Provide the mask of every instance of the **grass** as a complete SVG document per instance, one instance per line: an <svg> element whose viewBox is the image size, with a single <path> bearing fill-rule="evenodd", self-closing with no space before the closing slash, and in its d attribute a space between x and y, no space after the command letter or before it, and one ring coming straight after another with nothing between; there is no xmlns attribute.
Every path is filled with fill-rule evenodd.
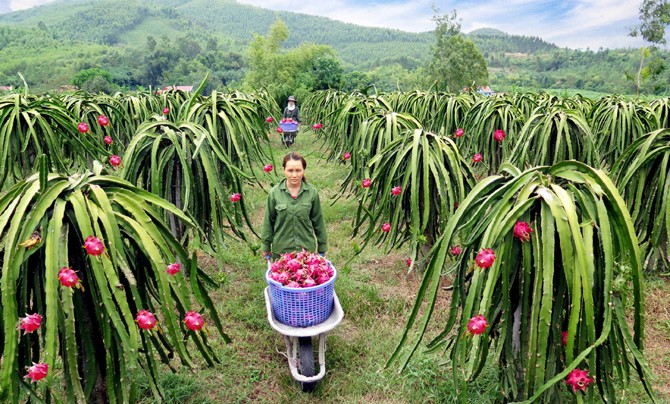
<svg viewBox="0 0 670 404"><path fill-rule="evenodd" d="M199 263L223 285L211 293L224 322L226 331L234 342L226 344L212 332L210 339L222 363L210 369L203 362L194 370L177 366L179 372L173 373L164 367L160 381L165 393L165 402L215 403L260 402L292 403L325 402L367 403L454 402L457 398L450 368L439 354L417 354L404 372L399 375L397 365L385 369L385 363L393 350L403 329L420 281L419 274L407 272L405 261L408 251L389 251L371 245L352 260L351 224L357 202L351 198L340 198L333 204L346 170L343 163L325 161L321 157L324 151L313 133L308 132L299 136L293 149L305 154L308 164L306 174L310 182L319 188L328 229L329 245L328 256L339 270L336 289L345 313L345 320L328 336L326 358L327 374L312 394L304 393L290 375L287 361L280 352L286 350L283 337L271 329L267 320L263 291L266 285L263 277L266 266L260 255L255 255L245 244L232 242L215 257L203 255ZM666 355L662 361L650 360L653 370L661 376L655 384L665 395L670 376L668 357L670 330L670 317L666 303L670 290L667 281L661 279L650 284L648 309L656 310L658 315L648 324L649 335L648 354ZM497 403L497 370L494 363L489 363L479 378L468 385L468 402ZM243 195L258 229L263 218L266 191L257 186L247 188ZM439 302L431 335L437 332L437 325L443 324L449 297L445 294ZM630 402L647 402L645 392L637 384L631 393ZM140 380L143 403L155 402L145 381ZM276 161L276 174L268 176L267 187L281 178L281 163ZM284 151L276 138L271 143L277 157L282 158ZM259 162L259 176L262 166L268 162Z"/></svg>

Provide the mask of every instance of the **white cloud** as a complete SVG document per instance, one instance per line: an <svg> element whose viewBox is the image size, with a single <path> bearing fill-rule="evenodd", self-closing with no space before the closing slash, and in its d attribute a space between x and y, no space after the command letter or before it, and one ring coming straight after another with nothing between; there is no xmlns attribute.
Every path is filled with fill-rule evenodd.
<svg viewBox="0 0 670 404"><path fill-rule="evenodd" d="M641 46L643 41L628 36L631 27L637 24L639 0L572 0L561 2L497 1L478 2L477 6L464 8L459 14L464 19L463 28L465 32L484 27L494 27L511 34L537 36L562 47L585 48Z"/></svg>
<svg viewBox="0 0 670 404"><path fill-rule="evenodd" d="M270 9L293 11L306 14L322 16L349 23L365 26L394 28L412 32L419 32L432 30L435 26L431 20L433 0L422 0L389 2L355 3L351 1L338 0L325 2L304 0L300 2L292 3L276 0L238 0L239 3L247 4Z"/></svg>
<svg viewBox="0 0 670 404"><path fill-rule="evenodd" d="M12 11L22 10L26 9L47 3L48 3L54 0L9 0L9 6Z"/></svg>
<svg viewBox="0 0 670 404"><path fill-rule="evenodd" d="M285 10L327 17L337 20L364 26L393 28L413 32L426 32L434 29L432 4L436 4L443 13L456 9L464 32L486 27L499 29L510 34L536 36L562 47L595 49L600 48L632 47L644 45L642 39L628 37L629 29L638 23L638 10L641 0L481 0L396 0L392 1L374 0L305 0L290 2L283 0L237 0L241 3L277 10ZM47 3L54 0L9 0L9 9L20 10Z"/></svg>
<svg viewBox="0 0 670 404"><path fill-rule="evenodd" d="M346 0L337 0L329 2L305 0L293 3L282 0L238 0L238 2L266 8L288 10L307 14L325 16L333 19L365 26L388 27L414 32L428 31L434 29L432 4L436 3L442 13L456 9L464 32L486 27L495 28L511 34L537 36L562 47L585 48L642 46L642 40L627 36L631 27L637 24L639 0L566 0L561 2L550 0L488 0L480 1L458 0L425 0L386 2L373 2Z"/></svg>

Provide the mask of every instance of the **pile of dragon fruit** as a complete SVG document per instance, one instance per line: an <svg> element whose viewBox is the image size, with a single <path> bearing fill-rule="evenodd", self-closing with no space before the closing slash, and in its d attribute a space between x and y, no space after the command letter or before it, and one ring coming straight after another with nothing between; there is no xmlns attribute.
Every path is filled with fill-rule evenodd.
<svg viewBox="0 0 670 404"><path fill-rule="evenodd" d="M281 255L279 259L271 264L269 277L273 280L280 283L284 286L291 288L307 288L323 284L329 281L334 274L333 269L325 258L315 253L311 253L304 250L298 253L293 252Z"/></svg>

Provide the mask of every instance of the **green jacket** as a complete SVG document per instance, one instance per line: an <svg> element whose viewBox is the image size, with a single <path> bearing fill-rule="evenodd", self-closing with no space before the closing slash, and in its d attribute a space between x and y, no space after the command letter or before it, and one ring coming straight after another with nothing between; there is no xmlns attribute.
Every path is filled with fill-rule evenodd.
<svg viewBox="0 0 670 404"><path fill-rule="evenodd" d="M327 249L327 234L317 189L304 181L298 195L294 200L286 186L286 179L272 188L269 193L261 236L262 242L262 251L269 251L276 255L304 249L311 252L325 253Z"/></svg>

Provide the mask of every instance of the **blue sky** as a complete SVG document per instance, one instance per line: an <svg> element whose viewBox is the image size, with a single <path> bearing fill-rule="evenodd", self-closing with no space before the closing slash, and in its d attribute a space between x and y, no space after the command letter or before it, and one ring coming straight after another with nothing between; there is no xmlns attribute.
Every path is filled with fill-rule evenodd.
<svg viewBox="0 0 670 404"><path fill-rule="evenodd" d="M537 36L563 47L597 50L600 46L607 48L642 46L643 41L628 36L631 27L638 23L638 10L641 0L573 0L559 1L537 0L397 0L386 1L368 0L338 0L324 1L294 0L238 0L238 2L279 10L287 10L328 17L334 19L366 26L389 27L415 32L432 30L435 24L431 21L433 3L444 13L455 9L462 20L462 31L467 32L484 27L496 28L511 34Z"/></svg>
<svg viewBox="0 0 670 404"><path fill-rule="evenodd" d="M333 19L365 26L388 27L414 32L429 31L434 29L432 5L435 4L443 14L455 9L462 20L462 31L467 32L484 27L496 28L511 34L537 36L563 47L598 50L598 48L635 47L643 45L642 39L628 37L629 29L638 23L638 9L642 0L568 0L562 1L532 0L391 0L387 1L371 0L238 0L238 2L276 10L286 10L328 17ZM0 0L0 10L19 10L46 3L52 0ZM666 39L670 40L670 34L666 34Z"/></svg>

